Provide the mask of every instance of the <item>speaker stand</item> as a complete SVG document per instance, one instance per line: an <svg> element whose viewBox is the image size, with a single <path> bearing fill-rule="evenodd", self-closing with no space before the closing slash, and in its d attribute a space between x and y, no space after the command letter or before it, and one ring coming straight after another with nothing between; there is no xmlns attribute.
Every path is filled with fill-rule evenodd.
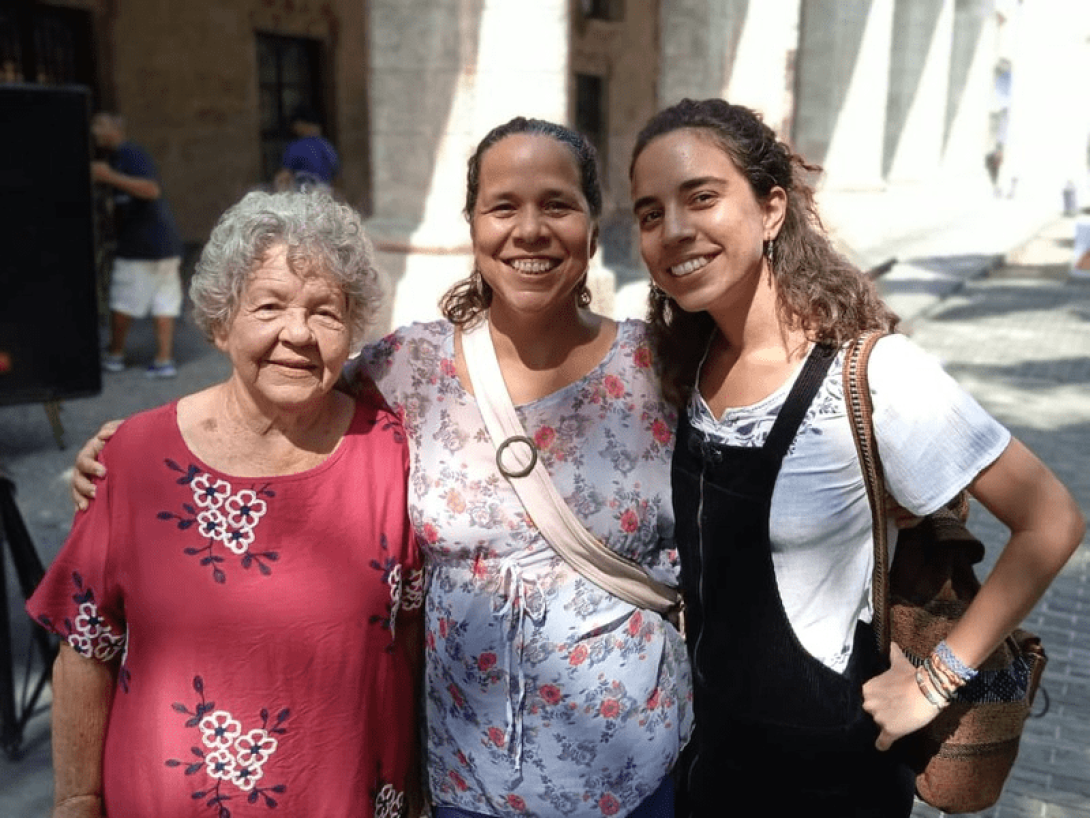
<svg viewBox="0 0 1090 818"><path fill-rule="evenodd" d="M59 449L64 450L66 447L64 440L64 428L60 417L61 405L59 401L45 401L42 405L48 419L50 423L54 439Z"/></svg>
<svg viewBox="0 0 1090 818"><path fill-rule="evenodd" d="M26 666L20 690L16 689L4 551L10 556L24 601L29 597L44 574L44 570L14 499L15 484L0 471L0 747L12 760L16 759L23 740L25 728L50 677L56 650L56 640L37 624L33 625L32 642L28 647ZM43 666L36 671L31 671L36 647Z"/></svg>

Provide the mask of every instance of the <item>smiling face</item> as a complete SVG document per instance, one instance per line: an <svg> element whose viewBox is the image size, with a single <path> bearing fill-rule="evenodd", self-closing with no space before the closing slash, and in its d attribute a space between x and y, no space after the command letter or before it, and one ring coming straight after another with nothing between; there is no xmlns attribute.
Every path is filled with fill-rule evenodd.
<svg viewBox="0 0 1090 818"><path fill-rule="evenodd" d="M633 164L632 193L640 235L641 254L654 281L687 312L706 311L717 317L734 308L745 309L767 266L762 254L765 241L776 236L782 224L786 206L786 196L781 188L775 186L763 202L758 200L749 183L720 144L699 129L685 128L666 133L650 141Z"/></svg>
<svg viewBox="0 0 1090 818"><path fill-rule="evenodd" d="M580 185L579 170L572 152L560 142L543 135L516 134L503 138L483 155L480 167L479 194L470 220L476 267L493 290L492 313L507 311L525 315L547 313L559 309L573 309L576 304L575 295L595 249L597 229Z"/></svg>
<svg viewBox="0 0 1090 818"><path fill-rule="evenodd" d="M338 285L329 276L313 271L300 276L289 268L284 245L273 248L250 275L231 324L214 332L215 344L230 357L234 370L232 378L242 386L258 405L277 411L293 411L311 407L328 396L351 350L347 299Z"/></svg>

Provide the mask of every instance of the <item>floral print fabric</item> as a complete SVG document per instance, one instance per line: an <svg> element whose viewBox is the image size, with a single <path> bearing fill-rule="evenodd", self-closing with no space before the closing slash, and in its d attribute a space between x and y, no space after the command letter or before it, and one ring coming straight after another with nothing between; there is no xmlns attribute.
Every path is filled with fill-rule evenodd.
<svg viewBox="0 0 1090 818"><path fill-rule="evenodd" d="M70 537L27 606L32 616L86 657L120 663L104 752L104 798L108 814L233 818L317 815L347 818L401 816L415 737L410 625L419 620L423 589L420 558L405 511L408 462L403 429L386 408L364 399L337 450L320 466L296 475L243 479L208 468L189 451L178 429L174 404L135 416L124 424L102 453L109 472L89 510L77 515Z"/></svg>
<svg viewBox="0 0 1090 818"><path fill-rule="evenodd" d="M540 535L495 463L495 451L475 402L455 376L452 325L440 322L407 327L365 350L361 363L403 419L411 448L409 514L424 543L429 576L425 602L428 769L433 802L492 815L625 816L657 788L687 740L691 724L688 662L680 635L657 614L641 610L606 593L569 567ZM661 581L678 584L669 478L675 416L661 398L642 322L620 323L615 344L600 365L585 378L517 410L558 490L587 528L610 548L644 565Z"/></svg>

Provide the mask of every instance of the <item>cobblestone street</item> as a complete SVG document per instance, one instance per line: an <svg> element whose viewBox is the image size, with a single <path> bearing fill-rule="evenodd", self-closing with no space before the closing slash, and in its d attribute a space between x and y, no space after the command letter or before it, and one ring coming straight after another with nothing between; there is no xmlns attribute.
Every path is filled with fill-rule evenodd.
<svg viewBox="0 0 1090 818"><path fill-rule="evenodd" d="M1090 437L1090 281L1068 281L1070 219L1057 221L987 277L973 280L914 323L913 338L944 361L947 369L1067 483L1085 512L1090 511L1090 474L1086 469ZM1049 660L1036 710L1045 714L1028 722L1015 768L1000 803L980 815L994 817L1090 818L1090 550L1085 542L1026 622L1026 628L1042 636ZM984 562L990 566L1004 541L1004 529L976 503L969 521L989 549ZM937 816L938 811L918 804L914 816Z"/></svg>

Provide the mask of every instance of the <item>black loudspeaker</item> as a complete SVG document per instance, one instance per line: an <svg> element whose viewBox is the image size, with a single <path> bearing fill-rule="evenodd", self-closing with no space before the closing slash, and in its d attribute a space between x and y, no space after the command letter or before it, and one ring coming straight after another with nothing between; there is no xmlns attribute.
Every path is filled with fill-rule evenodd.
<svg viewBox="0 0 1090 818"><path fill-rule="evenodd" d="M95 394L101 391L99 354L88 92L84 87L68 86L0 85L0 404L46 402Z"/></svg>

